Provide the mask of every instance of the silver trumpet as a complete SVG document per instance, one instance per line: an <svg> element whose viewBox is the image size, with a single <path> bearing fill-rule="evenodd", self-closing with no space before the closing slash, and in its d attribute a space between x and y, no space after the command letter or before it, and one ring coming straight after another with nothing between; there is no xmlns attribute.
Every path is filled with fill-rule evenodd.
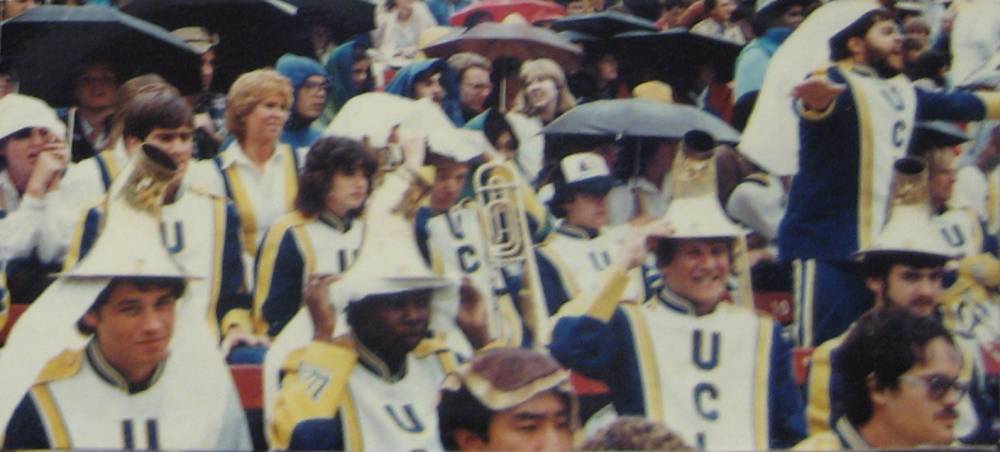
<svg viewBox="0 0 1000 452"><path fill-rule="evenodd" d="M491 161L480 166L473 176L473 187L477 198L480 217L485 229L485 246L487 257L493 266L498 269L514 265L519 266L522 273L521 288L515 299L533 348L543 352L550 341L549 315L538 273L522 190L529 189L521 178L513 164L509 162Z"/></svg>

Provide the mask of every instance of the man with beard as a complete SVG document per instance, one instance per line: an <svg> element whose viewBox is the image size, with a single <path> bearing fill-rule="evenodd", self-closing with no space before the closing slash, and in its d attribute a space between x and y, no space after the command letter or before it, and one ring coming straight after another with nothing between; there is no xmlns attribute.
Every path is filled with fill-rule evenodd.
<svg viewBox="0 0 1000 452"><path fill-rule="evenodd" d="M1000 97L995 93L944 93L923 91L899 74L903 64L901 35L890 15L873 3L871 8L857 8L858 18L829 38L831 59L836 63L793 88L792 95L797 98L796 108L800 117L799 172L790 189L788 207L779 231L778 245L781 259L793 261L796 285L796 335L800 346L816 345L843 332L851 322L870 307L870 298L863 280L855 275L848 257L857 250L868 248L884 223L891 170L894 161L904 155L908 147L915 121L939 119L965 121L1000 116Z"/></svg>
<svg viewBox="0 0 1000 452"><path fill-rule="evenodd" d="M957 346L947 330L933 319L896 308L881 308L862 316L841 347L843 351L834 362L834 370L843 375L843 394L841 399L846 416L837 421L832 431L815 433L797 446L795 450L835 450L910 449L929 446L946 446L952 443L957 415L956 406L962 399L967 387L960 377L962 362Z"/></svg>
<svg viewBox="0 0 1000 452"><path fill-rule="evenodd" d="M936 319L941 309L938 302L943 291L942 282L946 263L952 256L953 249L938 232L936 225L932 223L926 172L923 163L907 157L897 162L890 219L872 247L857 253L865 279L865 284L874 295L876 309L889 308L906 310L917 316ZM845 398L846 385L844 371L835 365L839 356L845 353L843 343L850 332L825 342L816 349L812 356L808 388L807 416L811 435L838 427L838 420L844 415L844 408L831 403ZM965 441L979 441L989 428L976 419L987 419L985 402L978 388L973 388L972 405L961 406L962 418L957 428ZM968 382L972 371L972 359L966 359L960 370L964 381ZM859 328L855 323L849 331Z"/></svg>

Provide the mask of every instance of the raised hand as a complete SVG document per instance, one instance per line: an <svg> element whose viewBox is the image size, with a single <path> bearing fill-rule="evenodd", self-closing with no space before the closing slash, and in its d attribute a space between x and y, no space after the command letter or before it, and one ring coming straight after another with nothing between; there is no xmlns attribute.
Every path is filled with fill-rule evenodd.
<svg viewBox="0 0 1000 452"><path fill-rule="evenodd" d="M825 77L811 77L795 86L792 90L791 95L796 98L801 99L804 104L808 109L816 111L822 111L828 108L838 95L840 95L846 89L846 85L833 82Z"/></svg>
<svg viewBox="0 0 1000 452"><path fill-rule="evenodd" d="M340 275L328 274L313 274L309 278L303 292L303 300L310 314L314 329L313 340L324 341L331 341L333 337L337 315L329 300L329 288L332 283L339 279Z"/></svg>

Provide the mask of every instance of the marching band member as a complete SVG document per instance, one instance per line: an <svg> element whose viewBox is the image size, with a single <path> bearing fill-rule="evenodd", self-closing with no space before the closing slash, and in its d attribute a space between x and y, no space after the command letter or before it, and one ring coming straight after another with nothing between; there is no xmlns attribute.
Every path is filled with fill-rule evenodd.
<svg viewBox="0 0 1000 452"><path fill-rule="evenodd" d="M619 415L639 415L664 423L689 443L705 449L760 449L790 447L805 436L801 401L790 372L791 348L781 336L780 326L771 318L725 300L734 258L734 243L744 232L724 216L715 193L714 158L710 152L687 151L680 153L673 172L677 190L665 216L627 235L619 260L603 273L601 289L591 296L569 302L563 307L550 346L553 356L570 369L604 382L611 390L614 407ZM622 302L629 271L645 262L648 241L655 241L656 264L663 280L663 288L641 306Z"/></svg>
<svg viewBox="0 0 1000 452"><path fill-rule="evenodd" d="M105 227L90 253L61 277L28 309L14 328L0 361L0 375L5 383L0 399L0 424L5 425L3 448L164 449L251 449L249 432L236 390L206 324L202 307L181 301L189 279L203 277L185 272L159 240L161 220L157 216L164 193L179 173L171 158L152 146L145 146L143 155L134 162L134 168L109 196Z"/></svg>
<svg viewBox="0 0 1000 452"><path fill-rule="evenodd" d="M179 96L168 93L151 92L136 96L123 111L123 139L130 156L139 152L144 143L152 144L164 150L178 167L177 175L168 187L162 210L162 241L174 258L188 271L211 275L211 278L189 282L186 292L189 305L197 305L214 335L221 340L233 328L247 322L244 313L249 307L249 298L245 284L239 232L239 218L232 204L223 197L209 194L183 186L182 181L191 163L193 147L193 114L187 103ZM100 233L105 217L106 201L87 210L78 224L63 267L68 270L90 251ZM130 165L121 171L128 172L133 170Z"/></svg>

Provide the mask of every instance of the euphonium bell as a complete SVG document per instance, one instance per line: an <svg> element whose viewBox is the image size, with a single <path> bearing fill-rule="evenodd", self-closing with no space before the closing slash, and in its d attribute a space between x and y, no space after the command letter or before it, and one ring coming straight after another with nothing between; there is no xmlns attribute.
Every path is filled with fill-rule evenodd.
<svg viewBox="0 0 1000 452"><path fill-rule="evenodd" d="M75 266L64 275L76 278L101 278L122 276L187 278L185 274L173 259L160 241L161 233L161 211L165 191L178 172L178 167L164 151L150 144L144 144L131 162L130 167L113 186L108 196L104 226L91 251Z"/></svg>
<svg viewBox="0 0 1000 452"><path fill-rule="evenodd" d="M664 217L669 221L676 231L673 237L679 238L730 237L742 237L746 231L730 220L718 203L715 158L713 150L716 141L707 133L699 130L694 130L685 134L671 169L672 199Z"/></svg>
<svg viewBox="0 0 1000 452"><path fill-rule="evenodd" d="M911 254L948 259L953 257L948 246L941 235L932 224L932 211L929 197L927 168L923 160L911 157L904 157L894 162L894 173L891 185L890 198L886 223L870 248L857 251L854 256L859 261L881 254Z"/></svg>

